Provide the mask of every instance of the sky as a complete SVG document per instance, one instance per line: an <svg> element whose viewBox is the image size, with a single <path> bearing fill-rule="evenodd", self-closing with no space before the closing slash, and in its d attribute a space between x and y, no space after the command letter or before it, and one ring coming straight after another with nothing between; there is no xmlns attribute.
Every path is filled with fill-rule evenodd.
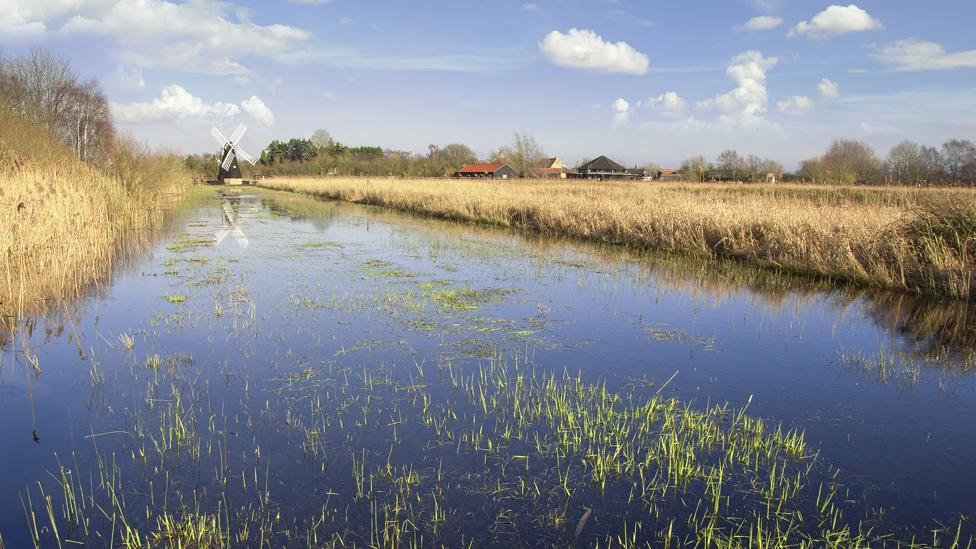
<svg viewBox="0 0 976 549"><path fill-rule="evenodd" d="M935 146L951 138L976 139L976 2L969 0L860 0L855 4L805 0L664 1L660 0L410 0L0 0L0 50L11 56L37 45L70 57L78 74L101 81L118 127L151 144L186 153L211 152L217 147L208 131L215 125L228 135L240 121L250 128L240 144L255 155L272 139L307 137L320 127L345 144L425 152L429 144L466 143L483 158L518 132L533 136L546 152L571 164L603 154L629 165L653 162L669 168L698 153L713 158L726 148L779 160L789 168L820 153L836 138L863 139L881 154L904 139Z"/></svg>

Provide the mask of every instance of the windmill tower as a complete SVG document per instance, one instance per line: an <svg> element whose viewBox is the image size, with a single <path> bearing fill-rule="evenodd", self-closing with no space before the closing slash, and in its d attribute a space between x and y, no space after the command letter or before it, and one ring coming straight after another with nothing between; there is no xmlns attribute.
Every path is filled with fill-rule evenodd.
<svg viewBox="0 0 976 549"><path fill-rule="evenodd" d="M248 128L241 122L229 138L225 137L216 127L212 128L211 133L222 149L220 165L217 178L217 184L224 184L241 185L243 181L238 159L242 159L253 165L257 164L255 158L241 148L238 143Z"/></svg>

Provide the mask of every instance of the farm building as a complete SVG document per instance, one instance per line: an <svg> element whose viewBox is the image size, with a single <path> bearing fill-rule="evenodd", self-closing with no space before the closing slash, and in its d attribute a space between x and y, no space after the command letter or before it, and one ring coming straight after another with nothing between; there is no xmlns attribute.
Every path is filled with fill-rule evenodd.
<svg viewBox="0 0 976 549"><path fill-rule="evenodd" d="M655 175L655 179L659 181L676 181L681 180L681 174L675 170L671 169L659 169Z"/></svg>
<svg viewBox="0 0 976 549"><path fill-rule="evenodd" d="M640 173L628 169L605 156L601 156L593 160L582 165L577 168L577 177L585 179L635 179L641 177Z"/></svg>
<svg viewBox="0 0 976 549"><path fill-rule="evenodd" d="M490 178L499 179L519 178L519 173L505 163L479 163L477 164L467 164L455 173L456 177Z"/></svg>
<svg viewBox="0 0 976 549"><path fill-rule="evenodd" d="M545 178L556 178L565 179L569 173L569 168L562 161L559 157L543 158L538 166L529 170L532 177Z"/></svg>

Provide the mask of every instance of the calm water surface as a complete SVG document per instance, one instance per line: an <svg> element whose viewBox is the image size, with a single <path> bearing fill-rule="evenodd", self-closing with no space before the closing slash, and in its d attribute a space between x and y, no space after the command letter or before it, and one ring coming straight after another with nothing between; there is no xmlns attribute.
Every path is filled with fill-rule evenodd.
<svg viewBox="0 0 976 549"><path fill-rule="evenodd" d="M432 396L452 394L431 381L432 372L491 363L525 363L538 372L565 372L619 393L662 394L703 409L726 403L770 424L801 430L822 478L837 475L853 522L931 540L930 530L976 515L976 396L971 353L975 347L973 313L967 306L928 303L903 296L820 288L753 272L646 257L625 251L522 236L505 231L430 221L380 210L249 189L210 196L170 236L91 299L9 335L0 363L0 533L8 547L31 547L30 509L35 513L42 546L53 546L42 494L63 495L57 481L62 466L90 492L103 492L105 471L118 470L131 526L148 532L154 526L145 509L196 507L214 514L248 507L251 514L277 514L277 531L322 523L322 540L279 537L270 545L317 545L339 530L358 546L373 541L350 525L370 523L370 497L356 505L353 470L366 459L367 471L416 463L424 483L449 466L454 476L483 474L484 458L470 457L471 471L452 445L432 458L417 423L404 420L402 430L387 440L406 414L381 396L350 399L341 412L328 408L345 387L366 385L371 376L387 377L403 387L429 385ZM436 539L443 543L526 541L558 545L573 538L585 501L564 503L565 518L536 531L495 509L442 500L449 511ZM166 452L181 421L204 449ZM621 526L597 510L581 534L598 536ZM108 543L93 525L88 534L76 526L72 537ZM362 440L372 441L374 421L385 434L374 446L343 432L360 430ZM23 356L27 347L42 371L34 373ZM326 430L311 428L323 416L335 419ZM132 350L119 336L132 336Z"/></svg>

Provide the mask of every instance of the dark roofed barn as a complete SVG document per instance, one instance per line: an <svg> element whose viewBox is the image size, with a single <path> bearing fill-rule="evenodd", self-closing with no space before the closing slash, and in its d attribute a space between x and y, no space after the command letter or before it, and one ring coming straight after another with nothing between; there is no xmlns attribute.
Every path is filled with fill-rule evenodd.
<svg viewBox="0 0 976 549"><path fill-rule="evenodd" d="M459 177L505 179L515 178L519 177L519 173L505 163L478 163L464 165L455 175Z"/></svg>
<svg viewBox="0 0 976 549"><path fill-rule="evenodd" d="M632 171L617 163L605 156L601 156L578 167L577 170L578 177L585 179L635 179L641 175Z"/></svg>

